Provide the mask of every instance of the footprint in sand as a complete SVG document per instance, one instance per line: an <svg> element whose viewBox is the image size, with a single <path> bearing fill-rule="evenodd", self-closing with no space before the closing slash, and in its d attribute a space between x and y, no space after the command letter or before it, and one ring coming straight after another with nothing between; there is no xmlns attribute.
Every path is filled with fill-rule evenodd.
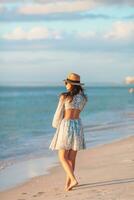
<svg viewBox="0 0 134 200"><path fill-rule="evenodd" d="M37 196L40 196L44 194L46 192L39 192L38 191Z"/></svg>
<svg viewBox="0 0 134 200"><path fill-rule="evenodd" d="M37 195L33 195L33 197L37 197Z"/></svg>
<svg viewBox="0 0 134 200"><path fill-rule="evenodd" d="M33 195L33 197L37 197L45 193L46 192L38 192L37 194Z"/></svg>
<svg viewBox="0 0 134 200"><path fill-rule="evenodd" d="M28 193L24 192L21 194L25 195Z"/></svg>
<svg viewBox="0 0 134 200"><path fill-rule="evenodd" d="M56 193L55 195L57 196L61 194L62 193Z"/></svg>

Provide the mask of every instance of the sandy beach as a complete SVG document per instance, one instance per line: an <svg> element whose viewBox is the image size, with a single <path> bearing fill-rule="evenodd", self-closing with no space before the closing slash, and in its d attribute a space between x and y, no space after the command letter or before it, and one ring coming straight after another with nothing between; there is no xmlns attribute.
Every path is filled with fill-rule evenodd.
<svg viewBox="0 0 134 200"><path fill-rule="evenodd" d="M33 178L29 181L14 188L6 190L7 191L0 192L0 200L27 200L31 199L40 200L61 200L65 199L78 200L84 200L88 199L97 200L133 200L134 198L134 136L131 137L118 141L91 149L88 149L83 151L79 151L77 155L75 173L79 183L79 185L75 187L70 191L66 192L64 191L65 177L65 173L63 169L60 164L57 166L50 168L49 174Z"/></svg>

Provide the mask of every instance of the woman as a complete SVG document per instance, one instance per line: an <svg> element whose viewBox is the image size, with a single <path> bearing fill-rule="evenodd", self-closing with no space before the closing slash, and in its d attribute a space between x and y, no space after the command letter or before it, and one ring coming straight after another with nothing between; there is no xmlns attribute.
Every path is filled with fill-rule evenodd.
<svg viewBox="0 0 134 200"><path fill-rule="evenodd" d="M63 80L65 84L67 91L68 92L61 93L60 96L58 105L52 122L52 126L57 129L49 147L50 149L54 150L58 150L58 152L59 158L64 169L67 175L65 190L68 191L78 184L78 182L74 174L75 164L76 155L78 150L85 149L86 147L84 135L82 122L80 117L80 113L83 109L87 101L87 97L84 93L84 89L80 86L84 84L80 82L80 77L78 74L72 73L68 75L67 79Z"/></svg>

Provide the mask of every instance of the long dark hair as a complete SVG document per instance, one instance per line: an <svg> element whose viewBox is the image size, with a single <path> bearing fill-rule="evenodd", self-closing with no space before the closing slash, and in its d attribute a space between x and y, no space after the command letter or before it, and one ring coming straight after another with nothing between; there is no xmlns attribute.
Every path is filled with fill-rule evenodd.
<svg viewBox="0 0 134 200"><path fill-rule="evenodd" d="M73 89L71 91L65 92L63 92L59 95L62 96L66 99L66 98L70 100L68 101L71 102L72 101L74 96L76 95L81 91L82 96L86 99L87 102L88 98L86 94L84 92L85 89L80 85L73 85Z"/></svg>

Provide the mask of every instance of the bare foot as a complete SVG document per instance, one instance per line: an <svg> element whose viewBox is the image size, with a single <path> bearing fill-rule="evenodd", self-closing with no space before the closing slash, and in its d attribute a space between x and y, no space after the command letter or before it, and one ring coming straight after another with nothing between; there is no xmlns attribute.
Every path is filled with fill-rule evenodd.
<svg viewBox="0 0 134 200"><path fill-rule="evenodd" d="M70 190L77 185L78 185L78 183L75 179L74 182L73 180L69 186L66 191Z"/></svg>
<svg viewBox="0 0 134 200"><path fill-rule="evenodd" d="M71 182L71 179L69 178L66 183L65 188L65 190L68 188Z"/></svg>

